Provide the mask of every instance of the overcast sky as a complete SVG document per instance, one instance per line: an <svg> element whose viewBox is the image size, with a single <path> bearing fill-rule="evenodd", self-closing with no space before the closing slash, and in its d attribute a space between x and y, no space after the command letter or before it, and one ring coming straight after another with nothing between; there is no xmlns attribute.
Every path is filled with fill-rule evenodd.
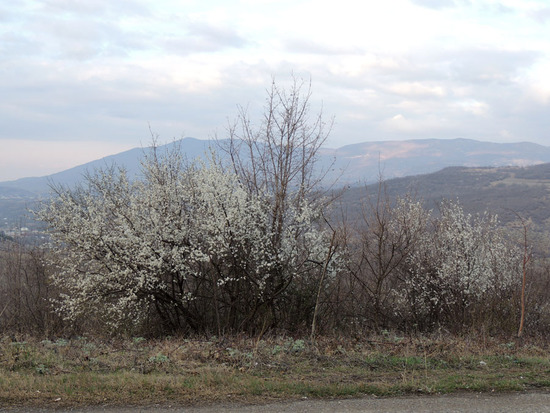
<svg viewBox="0 0 550 413"><path fill-rule="evenodd" d="M550 0L310 0L55 0L33 1L20 0L0 2L0 181L23 177L44 175L150 142L149 126L162 142L185 136L201 138L223 137L228 120L236 117L237 105L250 106L252 114L258 113L273 76L281 85L289 81L291 73L312 81L313 106L323 105L324 114L335 117L335 124L328 146L337 147L362 141L429 138L468 138L498 142L530 141L550 145Z"/></svg>

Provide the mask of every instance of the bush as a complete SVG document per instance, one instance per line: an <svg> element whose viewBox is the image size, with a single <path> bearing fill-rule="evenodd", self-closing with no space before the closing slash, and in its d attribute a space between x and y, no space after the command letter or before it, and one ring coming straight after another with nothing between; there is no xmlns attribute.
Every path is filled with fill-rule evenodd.
<svg viewBox="0 0 550 413"><path fill-rule="evenodd" d="M442 328L458 333L474 329L492 332L513 332L517 327L517 295L520 287L522 250L506 236L496 217L488 214L473 216L465 214L459 202L442 202L438 215L424 209L420 203L409 198L400 199L393 205L386 199L380 199L366 208L362 224L348 239L348 268L350 295L354 299L350 318L364 328L414 330L427 331Z"/></svg>
<svg viewBox="0 0 550 413"><path fill-rule="evenodd" d="M215 162L186 165L176 151L159 157L156 153L144 162L143 178L131 182L123 171L104 171L88 178L88 185L75 190L57 189L57 196L39 212L38 217L50 225L58 261L57 270L51 278L63 291L58 307L68 319L75 320L92 313L114 328L139 325L152 316L159 318L165 331L198 332L250 331L261 327L267 318L273 324L287 313L285 294L296 279L306 279L311 272L318 273L318 263L326 256L325 233L314 224L320 213L305 202L298 207L290 204L285 213L292 217L285 224L280 237L275 237L271 223L269 203L264 196L247 192L234 173L225 171Z"/></svg>
<svg viewBox="0 0 550 413"><path fill-rule="evenodd" d="M54 314L50 301L56 294L56 290L49 281L50 269L44 262L45 250L37 246L24 244L16 240L6 240L0 241L0 333L44 335L60 333L64 327L59 318Z"/></svg>

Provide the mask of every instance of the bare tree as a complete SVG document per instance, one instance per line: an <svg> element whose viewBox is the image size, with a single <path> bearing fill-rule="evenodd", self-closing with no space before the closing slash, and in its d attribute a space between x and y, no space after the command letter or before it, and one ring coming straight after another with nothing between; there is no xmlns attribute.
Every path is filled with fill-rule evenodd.
<svg viewBox="0 0 550 413"><path fill-rule="evenodd" d="M50 269L44 262L44 258L47 252L39 246L25 243L20 239L10 240L0 240L0 333L29 333L41 335L59 331L62 327L54 313L49 300L55 296L56 292L49 282Z"/></svg>
<svg viewBox="0 0 550 413"><path fill-rule="evenodd" d="M284 249L284 235L292 231L291 238L302 239L306 229L303 225L298 225L307 215L309 221L322 223L320 219L325 208L330 201L325 195L320 185L327 171L320 170L316 165L320 149L326 140L332 127L332 120L325 122L322 111L313 115L310 110L311 84L294 78L289 89L282 88L273 81L268 91L263 117L257 125L253 122L245 108L239 106L239 113L234 123L229 126L229 139L222 144L222 150L229 155L232 168L250 192L267 197L270 205L271 245L277 249ZM282 263L281 267L273 269L269 282L271 302L272 307L276 306L275 300L284 293L292 282L295 272L288 268L289 263ZM311 246L303 249L303 258L298 265L298 272L311 273L313 266L323 267L324 258L315 264L307 251ZM313 305L316 299L312 295ZM330 235L327 241L330 245Z"/></svg>
<svg viewBox="0 0 550 413"><path fill-rule="evenodd" d="M517 335L518 338L522 337L525 320L525 296L527 280L527 275L528 267L531 261L532 255L528 241L528 231L530 222L524 219L520 214L515 211L513 211L520 221L522 228L522 249L523 253L522 262L522 280L520 296L520 305L521 307L520 322Z"/></svg>
<svg viewBox="0 0 550 413"><path fill-rule="evenodd" d="M354 293L358 299L356 303L358 316L371 326L377 328L388 328L396 325L400 315L401 309L399 305L402 273L406 261L417 246L425 230L429 213L423 209L420 203L409 196L392 201L387 194L384 182L380 178L377 191L373 196L368 196L362 207L362 214L359 222L351 222L347 240L348 260L348 273L354 279L349 283L354 285Z"/></svg>
<svg viewBox="0 0 550 413"><path fill-rule="evenodd" d="M312 115L310 111L311 83L306 83L293 77L293 83L289 90L280 87L273 81L270 89L267 93L267 100L262 119L259 125L254 125L244 107L239 107L239 113L236 120L229 128L229 141L223 148L230 156L232 166L237 174L252 192L268 194L272 197L272 212L274 233L280 234L284 225L285 212L289 203L299 204L305 197L309 197L319 185L324 176L324 172L316 170L315 166L320 149L329 135L333 121L328 122L324 120L322 112Z"/></svg>

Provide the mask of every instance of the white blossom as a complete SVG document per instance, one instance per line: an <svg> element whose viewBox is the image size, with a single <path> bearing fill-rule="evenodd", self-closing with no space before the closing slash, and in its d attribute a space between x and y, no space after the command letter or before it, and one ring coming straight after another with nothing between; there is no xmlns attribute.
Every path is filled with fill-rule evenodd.
<svg viewBox="0 0 550 413"><path fill-rule="evenodd" d="M275 299L282 288L311 269L311 262L323 261L328 247L325 233L315 224L320 215L319 207L304 200L290 204L284 212L284 225L280 237L275 237L270 195L247 190L234 172L225 171L213 155L209 162L185 163L178 151L162 154L153 151L143 162L142 177L131 181L124 171L113 168L88 176L86 185L73 190L57 187L55 195L36 215L49 224L58 260L58 270L52 280L64 290L59 303L60 310L69 320L95 313L113 327L139 323L153 310L173 328L202 328L195 323L203 322L215 313L219 324L222 312L227 315L234 311L256 311L265 301Z"/></svg>
<svg viewBox="0 0 550 413"><path fill-rule="evenodd" d="M470 307L472 303L479 303L487 297L507 291L517 284L521 258L521 250L506 238L496 216L487 214L476 216L466 214L460 204L447 201L440 206L440 217L431 217L432 227L426 230L418 245L407 259L408 274L405 278L407 290L407 299L419 314L427 314L431 312L451 312Z"/></svg>

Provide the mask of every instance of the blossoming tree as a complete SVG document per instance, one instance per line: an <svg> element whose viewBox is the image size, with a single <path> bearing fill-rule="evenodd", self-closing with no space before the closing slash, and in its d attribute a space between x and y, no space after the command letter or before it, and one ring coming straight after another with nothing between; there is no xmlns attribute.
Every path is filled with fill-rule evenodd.
<svg viewBox="0 0 550 413"><path fill-rule="evenodd" d="M278 327L285 322L303 322L312 313L315 301L308 301L302 316L293 312L304 300L295 298L299 294L315 296L311 288L321 270L333 267L325 262L331 238L319 224L325 204L315 197L312 165L325 134L308 135L311 130L319 132L319 118L310 127L307 122L307 94L302 100L299 89L293 88L289 96L280 90L271 94L267 117L272 122L253 136L262 136L264 145L257 145L248 136L243 145L254 145L253 155L246 160L235 157L236 136L231 134L231 164L226 167L214 153L208 161L188 163L178 149L164 153L154 146L143 160L141 175L131 179L124 170L114 167L88 175L85 183L76 189L56 188L54 197L36 215L49 225L58 260L58 270L52 280L65 291L58 306L67 318L76 319L92 312L114 328L135 325L154 316L159 319L164 330L201 332L252 331ZM275 124L280 137L274 141Z"/></svg>

